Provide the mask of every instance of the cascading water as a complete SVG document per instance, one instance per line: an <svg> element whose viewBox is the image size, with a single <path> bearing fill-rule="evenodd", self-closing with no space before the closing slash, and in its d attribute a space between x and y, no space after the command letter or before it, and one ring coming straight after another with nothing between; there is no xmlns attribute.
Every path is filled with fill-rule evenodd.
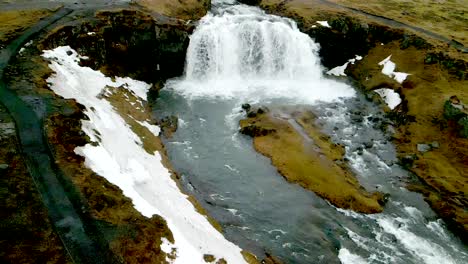
<svg viewBox="0 0 468 264"><path fill-rule="evenodd" d="M401 181L409 176L396 163L395 150L383 133L373 127L370 117L379 115L379 110L357 93L347 84L325 78L317 55L318 45L298 30L295 23L289 19L268 15L256 8L225 1L213 1L213 11L203 18L191 37L187 58L185 76L168 81L156 105L156 116L175 115L179 116L179 128L172 138L166 140L166 148L175 168L180 173L186 191L197 197L213 217L220 222L227 238L249 251L261 256L267 251L288 263L396 263L468 263L467 248L447 231L443 222L437 218L419 194L408 192ZM238 121L242 116L239 105L246 102L271 105L302 104L314 111L325 130L335 142L346 146L346 155L361 184L370 190L376 188L391 195L383 213L374 215L363 215L335 208L312 193L285 181L268 160L253 149L251 139L238 134ZM359 111L364 122L353 123L350 113Z"/></svg>
<svg viewBox="0 0 468 264"><path fill-rule="evenodd" d="M209 14L201 20L200 24L191 37L187 55L185 81L174 87L178 92L195 97L217 97L256 100L275 99L279 98L292 100L296 102L310 103L316 100L330 101L340 97L349 97L354 95L355 91L345 84L322 78L322 69L317 53L319 46L306 35L300 32L293 21L275 16L268 16L258 9L241 5L234 5L218 10L221 14Z"/></svg>

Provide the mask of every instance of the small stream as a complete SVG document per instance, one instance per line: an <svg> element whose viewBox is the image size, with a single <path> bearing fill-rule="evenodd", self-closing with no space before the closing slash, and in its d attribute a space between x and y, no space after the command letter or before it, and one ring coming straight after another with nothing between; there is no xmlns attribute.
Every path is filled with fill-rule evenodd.
<svg viewBox="0 0 468 264"><path fill-rule="evenodd" d="M188 51L185 76L168 81L155 104L155 116L177 115L179 119L179 128L172 138L164 140L168 154L177 172L181 175L184 188L196 197L214 218L222 224L226 238L261 257L267 252L289 263L468 263L467 247L451 234L424 201L421 195L407 191L403 186L412 177L396 164L396 152L387 135L378 128L382 118L381 111L347 84L324 77L317 53L319 47L306 35L301 33L292 20L266 14L257 8L238 5L231 1L214 1L212 12L205 17L192 35ZM244 117L240 107L245 102L270 106L299 105L315 113L319 123L334 142L344 145L348 161L364 188L391 194L383 214L365 215L336 208L313 193L284 180L266 158L253 150L252 139L238 133L238 121Z"/></svg>

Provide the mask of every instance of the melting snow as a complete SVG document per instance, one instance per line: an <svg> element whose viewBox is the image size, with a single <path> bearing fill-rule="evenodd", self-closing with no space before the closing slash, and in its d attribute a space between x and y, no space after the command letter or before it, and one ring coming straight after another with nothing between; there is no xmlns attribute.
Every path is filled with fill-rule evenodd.
<svg viewBox="0 0 468 264"><path fill-rule="evenodd" d="M378 64L379 65L383 66L382 73L394 79L398 82L401 83L406 79L409 74L401 72L395 72L396 64L390 60L392 55L390 55Z"/></svg>
<svg viewBox="0 0 468 264"><path fill-rule="evenodd" d="M327 72L328 75L341 76L346 76L345 71L349 63L353 64L357 61L362 60L363 57L358 55L355 55L355 58L353 58L349 60L344 64L340 66L338 66L332 69Z"/></svg>
<svg viewBox="0 0 468 264"><path fill-rule="evenodd" d="M330 28L332 27L328 24L328 21L316 21L316 23L322 26Z"/></svg>
<svg viewBox="0 0 468 264"><path fill-rule="evenodd" d="M161 164L161 155L157 152L151 154L147 153L141 145L141 140L106 99L99 95L106 86L127 89L142 100L146 100L146 94L150 86L143 82L133 80L129 78L117 78L113 81L99 72L87 67L81 67L78 63L82 58L72 49L68 45L51 50L45 50L43 56L51 61L49 67L56 73L48 79L53 91L67 99L73 99L86 107L85 113L90 120L82 120L82 130L94 141L98 141L98 145L94 146L90 144L75 149L76 153L85 157L85 165L120 188L126 196L131 198L136 209L149 218L156 213L165 218L175 240L174 245L163 239L162 250L170 254L175 247L177 256L173 263L204 263L203 254L211 254L219 258L223 258L230 263L245 263L240 248L225 239L208 221L206 217L198 213L192 204L187 200L187 196L182 193L168 170ZM160 128L145 122L140 123L149 129L157 136ZM99 138L95 135L98 131L100 135Z"/></svg>
<svg viewBox="0 0 468 264"><path fill-rule="evenodd" d="M401 99L399 94L392 89L386 88L380 88L373 91L380 95L385 102L388 106L392 110L401 103L402 100Z"/></svg>

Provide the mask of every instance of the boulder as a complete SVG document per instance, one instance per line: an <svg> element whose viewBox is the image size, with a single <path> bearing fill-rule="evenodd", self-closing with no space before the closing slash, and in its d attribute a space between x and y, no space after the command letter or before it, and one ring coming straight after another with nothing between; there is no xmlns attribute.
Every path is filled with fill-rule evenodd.
<svg viewBox="0 0 468 264"><path fill-rule="evenodd" d="M418 151L423 153L428 151L431 150L431 145L427 144L417 144L417 149Z"/></svg>
<svg viewBox="0 0 468 264"><path fill-rule="evenodd" d="M444 103L444 110L443 114L444 118L455 123L458 131L461 137L468 138L468 110L466 106L459 100L457 96L451 96L449 100Z"/></svg>
<svg viewBox="0 0 468 264"><path fill-rule="evenodd" d="M0 164L0 171L1 171L5 170L9 168L9 165L7 164Z"/></svg>

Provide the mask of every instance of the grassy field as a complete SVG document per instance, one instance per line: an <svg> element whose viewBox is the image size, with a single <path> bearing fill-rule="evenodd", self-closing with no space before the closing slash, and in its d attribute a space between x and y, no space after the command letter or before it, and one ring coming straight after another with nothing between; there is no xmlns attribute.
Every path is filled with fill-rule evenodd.
<svg viewBox="0 0 468 264"><path fill-rule="evenodd" d="M45 9L32 9L30 10L16 10L0 11L0 44L5 44L12 40L28 28L39 20L51 14L51 10Z"/></svg>
<svg viewBox="0 0 468 264"><path fill-rule="evenodd" d="M210 1L206 0L186 0L182 1L168 0L137 0L136 3L146 8L151 11L156 12L168 16L175 17L181 19L190 20L190 19L194 20L200 18L206 14L210 6Z"/></svg>
<svg viewBox="0 0 468 264"><path fill-rule="evenodd" d="M375 15L382 16L410 25L422 28L462 43L465 47L468 46L468 1L464 0L374 0L370 1L352 0L327 0L331 2L345 6L358 9Z"/></svg>

